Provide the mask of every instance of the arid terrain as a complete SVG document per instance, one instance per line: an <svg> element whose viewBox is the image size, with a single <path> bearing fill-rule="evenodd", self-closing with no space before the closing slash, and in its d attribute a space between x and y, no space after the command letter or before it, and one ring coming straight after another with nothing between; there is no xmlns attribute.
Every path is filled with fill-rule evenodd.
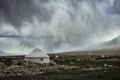
<svg viewBox="0 0 120 80"><path fill-rule="evenodd" d="M9 73L9 69L7 73L4 73L8 76L2 76L1 75L0 80L120 80L120 75L119 77L120 71L120 56L118 55L100 55L64 55L67 53L61 54L50 54L51 58L51 60L55 62L56 64L49 65L45 66L44 64L44 66L33 64L28 66L20 65L18 66L21 70L23 66L24 68L27 72L26 73L25 71L23 70L25 74L26 75L8 75ZM39 73L35 74L33 72L37 71L35 70L39 71ZM15 69L18 70L17 68L16 67L13 71L13 73ZM27 73L28 72L31 72L28 75ZM7 66L5 69L8 68ZM68 52L67 54L69 54ZM11 68L10 66L9 68ZM17 74L17 70L16 73Z"/></svg>

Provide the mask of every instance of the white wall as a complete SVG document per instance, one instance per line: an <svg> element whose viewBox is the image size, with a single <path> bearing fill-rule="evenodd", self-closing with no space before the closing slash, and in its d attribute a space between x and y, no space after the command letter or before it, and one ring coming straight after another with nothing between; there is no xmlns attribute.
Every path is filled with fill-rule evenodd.
<svg viewBox="0 0 120 80"><path fill-rule="evenodd" d="M43 60L40 59L42 58L38 59L24 59L31 62L39 63L43 64L41 63L49 63L50 61L50 59L48 58L43 58Z"/></svg>

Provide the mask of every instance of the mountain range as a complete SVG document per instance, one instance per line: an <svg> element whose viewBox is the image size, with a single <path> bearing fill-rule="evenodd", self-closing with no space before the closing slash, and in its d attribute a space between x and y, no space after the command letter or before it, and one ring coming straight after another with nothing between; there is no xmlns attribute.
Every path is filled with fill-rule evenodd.
<svg viewBox="0 0 120 80"><path fill-rule="evenodd" d="M95 50L100 49L107 49L105 50L110 49L108 50L113 49L120 49L120 36L117 37L111 40L102 42L97 44L94 44L88 47L88 49L90 49L91 51L91 49ZM86 49L87 49L87 48L86 47Z"/></svg>

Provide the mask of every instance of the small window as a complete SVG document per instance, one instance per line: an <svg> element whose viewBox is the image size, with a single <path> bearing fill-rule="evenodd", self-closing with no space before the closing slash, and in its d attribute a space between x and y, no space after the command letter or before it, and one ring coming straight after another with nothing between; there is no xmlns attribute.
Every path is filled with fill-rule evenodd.
<svg viewBox="0 0 120 80"><path fill-rule="evenodd" d="M43 61L43 58L41 58L41 61Z"/></svg>

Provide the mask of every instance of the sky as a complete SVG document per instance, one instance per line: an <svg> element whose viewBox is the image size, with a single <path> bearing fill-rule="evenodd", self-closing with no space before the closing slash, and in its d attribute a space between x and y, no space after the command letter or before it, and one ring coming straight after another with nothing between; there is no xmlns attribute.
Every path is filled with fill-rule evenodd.
<svg viewBox="0 0 120 80"><path fill-rule="evenodd" d="M39 48L44 51L47 52L60 52L72 50L76 50L81 49L93 44L102 42L110 40L120 35L120 0L0 0L0 50L10 52L19 53L21 54L30 52L31 50L35 48Z"/></svg>

